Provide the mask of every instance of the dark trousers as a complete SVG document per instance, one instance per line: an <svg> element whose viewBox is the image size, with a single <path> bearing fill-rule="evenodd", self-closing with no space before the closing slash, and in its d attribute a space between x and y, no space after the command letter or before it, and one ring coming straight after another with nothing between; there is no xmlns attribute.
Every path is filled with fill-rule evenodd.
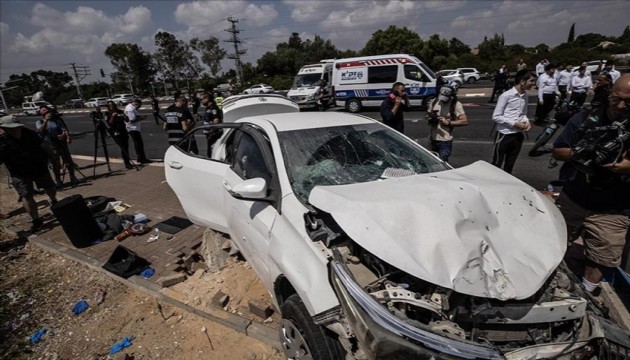
<svg viewBox="0 0 630 360"><path fill-rule="evenodd" d="M385 121L384 119L384 124L396 130L401 133L404 133L404 119L400 119L398 120L394 118L393 117L391 121Z"/></svg>
<svg viewBox="0 0 630 360"><path fill-rule="evenodd" d="M140 131L130 131L128 132L134 144L134 148L136 153L138 163L139 162L146 162L147 160L144 150L144 146L142 137Z"/></svg>
<svg viewBox="0 0 630 360"><path fill-rule="evenodd" d="M494 102L495 96L496 95L498 99L498 97L505 89L505 84L503 83L495 83L493 88L491 97L490 102Z"/></svg>
<svg viewBox="0 0 630 360"><path fill-rule="evenodd" d="M453 141L444 141L430 140L431 151L437 152L440 159L446 162L448 162L448 160L452 152Z"/></svg>
<svg viewBox="0 0 630 360"><path fill-rule="evenodd" d="M543 104L538 103L536 110L536 114L535 119L536 122L541 122L545 121L548 115L553 109L555 105L555 101L556 95L555 93L551 94L543 94Z"/></svg>
<svg viewBox="0 0 630 360"><path fill-rule="evenodd" d="M155 121L156 124L159 125L159 121L157 120L161 120L162 122L166 122L164 118L160 115L159 110L155 111L154 109L153 114Z"/></svg>
<svg viewBox="0 0 630 360"><path fill-rule="evenodd" d="M560 101L564 101L567 97L567 85L558 85L558 89L560 93Z"/></svg>
<svg viewBox="0 0 630 360"><path fill-rule="evenodd" d="M492 164L511 174L517 158L521 150L522 144L524 140L524 134L519 132L520 133L507 134L497 133L493 150Z"/></svg>
<svg viewBox="0 0 630 360"><path fill-rule="evenodd" d="M574 91L575 92L572 92L570 99L571 102L575 102L578 106L582 106L583 105L585 101L587 96L586 92L579 93Z"/></svg>
<svg viewBox="0 0 630 360"><path fill-rule="evenodd" d="M124 163L126 167L132 166L130 159L129 152L129 143L128 134L125 130L125 132L122 132L118 135L113 136L113 138L116 144L120 147L121 151L121 156L123 159Z"/></svg>

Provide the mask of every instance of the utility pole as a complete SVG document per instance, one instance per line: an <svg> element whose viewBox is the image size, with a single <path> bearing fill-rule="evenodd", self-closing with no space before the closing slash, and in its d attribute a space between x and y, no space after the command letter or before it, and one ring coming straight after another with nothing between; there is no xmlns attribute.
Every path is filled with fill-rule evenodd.
<svg viewBox="0 0 630 360"><path fill-rule="evenodd" d="M238 36L240 32L236 25L239 21L239 19L235 17L228 17L227 20L231 23L231 27L224 30L232 34L231 38L223 41L233 43L234 49L234 54L228 54L227 57L235 60L236 72L237 76L237 84L242 84L243 76L241 57L243 55L248 51L245 49L239 49L239 44L242 42Z"/></svg>
<svg viewBox="0 0 630 360"><path fill-rule="evenodd" d="M80 86L80 81L82 80L89 75L91 75L90 71L89 66L85 65L79 65L75 63L71 63L67 65L69 65L73 71L78 94L81 99L83 99L83 97Z"/></svg>

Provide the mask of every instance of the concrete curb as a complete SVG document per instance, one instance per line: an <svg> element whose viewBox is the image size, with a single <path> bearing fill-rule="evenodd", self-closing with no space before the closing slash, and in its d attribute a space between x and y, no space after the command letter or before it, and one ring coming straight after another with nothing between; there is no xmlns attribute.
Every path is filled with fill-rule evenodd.
<svg viewBox="0 0 630 360"><path fill-rule="evenodd" d="M207 320L230 328L249 337L262 342L279 350L283 350L278 339L278 334L276 329L260 324L223 310L214 310L210 313L201 310L188 305L178 300L169 294L172 290L168 288L163 288L157 284L135 275L128 279L124 279L109 272L102 268L102 263L79 252L42 238L37 235L32 235L28 237L28 241L44 250L64 257L70 260L82 263L91 269L99 272L127 286L140 291L166 303L187 312L201 317Z"/></svg>

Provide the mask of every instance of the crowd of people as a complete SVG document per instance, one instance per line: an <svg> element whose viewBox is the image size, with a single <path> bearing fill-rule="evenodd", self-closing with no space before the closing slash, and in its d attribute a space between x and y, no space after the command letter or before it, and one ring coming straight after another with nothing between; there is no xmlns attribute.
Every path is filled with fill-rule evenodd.
<svg viewBox="0 0 630 360"><path fill-rule="evenodd" d="M563 189L556 202L566 221L568 235L565 259L570 268L582 277L582 287L593 295L599 293L601 280L620 264L630 225L630 151L628 147L630 132L630 73L622 75L615 69L612 61L606 62L594 85L584 63L573 73L569 64L556 74L554 65L541 61L536 68L537 74L531 73L521 59L511 87L497 86L496 78L502 83L507 76L506 66L502 66L497 72L491 102L499 87L503 92L499 95L492 117L497 129L492 156L492 164L511 174L522 147L525 133L538 123L542 123L556 103L564 101L570 92L570 101L583 105L588 92L594 92L591 107L574 115L554 142L552 155L555 160L564 162L559 175ZM427 118L430 129L430 149L446 162L452 150L452 132L454 127L467 125L468 121L463 108L455 96L457 89L447 85L442 85L427 110ZM382 102L380 110L383 123L404 133L404 111L410 107L403 83L395 83L388 97ZM580 161L580 154L590 148L583 143L592 144L599 139L592 136L601 132L608 128L614 133L605 144L598 144L597 160ZM538 86L537 96L538 104L534 122L528 118L528 90ZM603 153L614 146L620 149L613 148L609 154Z"/></svg>

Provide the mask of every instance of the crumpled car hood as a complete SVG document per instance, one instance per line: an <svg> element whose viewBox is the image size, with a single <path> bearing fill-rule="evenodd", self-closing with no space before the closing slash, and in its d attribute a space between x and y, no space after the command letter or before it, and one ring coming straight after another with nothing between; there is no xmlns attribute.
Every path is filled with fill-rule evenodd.
<svg viewBox="0 0 630 360"><path fill-rule="evenodd" d="M314 206L330 214L350 238L380 259L416 277L460 293L502 300L528 298L536 292L561 262L566 249L567 235L563 217L554 204L530 186L486 162L479 161L468 166L453 170L357 184L314 187L308 201Z"/></svg>

